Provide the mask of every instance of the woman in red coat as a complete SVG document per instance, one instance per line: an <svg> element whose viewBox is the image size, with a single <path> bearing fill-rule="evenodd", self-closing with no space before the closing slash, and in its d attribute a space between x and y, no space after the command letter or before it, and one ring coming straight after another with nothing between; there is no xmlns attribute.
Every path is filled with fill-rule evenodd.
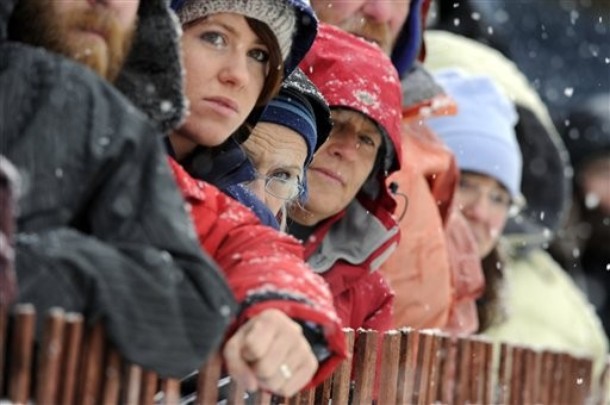
<svg viewBox="0 0 610 405"><path fill-rule="evenodd" d="M399 168L400 156L401 89L397 73L388 57L376 46L330 25L321 25L319 34L312 48L300 66L328 101L334 126L328 138L315 154L308 171L309 200L302 206L295 206L290 212L289 232L304 241L308 263L329 283L337 311L346 326L353 328L368 328L383 331L391 328L393 293L378 269L396 247L399 237L399 230L394 216L395 202L385 184L388 174Z"/></svg>
<svg viewBox="0 0 610 405"><path fill-rule="evenodd" d="M282 395L292 395L309 383L316 384L329 374L340 359L345 356L345 339L326 284L304 263L302 248L296 240L261 224L251 211L206 182L202 171L215 176L220 161L226 170L231 157L242 152L236 142L232 143L231 149L213 149L230 141L232 133L248 134L243 122L254 123L261 108L275 93L282 78L305 53L316 34L315 19L304 3L294 0L275 0L264 2L186 0L172 3L183 26L184 34L182 40L186 78L186 94L190 104L190 114L184 124L169 136L173 157L171 164L176 178L189 206L200 243L222 268L240 305L240 311L225 345L223 354L229 373L243 382L248 390L263 388ZM293 64L282 68L289 57ZM293 37L299 37L298 46L293 44ZM231 169L222 173L232 178Z"/></svg>

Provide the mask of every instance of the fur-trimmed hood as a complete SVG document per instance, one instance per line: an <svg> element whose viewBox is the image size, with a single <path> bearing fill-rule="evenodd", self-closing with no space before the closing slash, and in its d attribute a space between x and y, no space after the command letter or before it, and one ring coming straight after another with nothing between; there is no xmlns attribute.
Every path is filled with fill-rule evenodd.
<svg viewBox="0 0 610 405"><path fill-rule="evenodd" d="M138 15L139 19L137 32L132 49L115 85L138 107L158 125L162 132L166 133L181 124L186 112L186 100L183 94L183 71L181 62L180 43L181 28L175 15L169 8L169 0L140 0Z"/></svg>
<svg viewBox="0 0 610 405"><path fill-rule="evenodd" d="M186 112L186 103L183 93L183 76L179 44L180 32L180 27L175 16L168 6L168 0L141 0L138 12L138 26L132 49L115 84L117 88L121 91L155 123L165 133L180 124ZM19 0L1 0L0 5L0 42L7 41L7 29L9 20L15 6Z"/></svg>
<svg viewBox="0 0 610 405"><path fill-rule="evenodd" d="M510 220L504 233L517 239L523 247L548 242L566 218L571 190L570 164L566 150L545 106L536 92L516 65L494 49L468 38L447 32L430 30L425 32L425 40L427 51L425 66L432 70L448 67L458 67L471 73L485 74L493 78L497 83L515 103L520 118L516 126L516 132L524 163L521 190L527 204L523 212Z"/></svg>

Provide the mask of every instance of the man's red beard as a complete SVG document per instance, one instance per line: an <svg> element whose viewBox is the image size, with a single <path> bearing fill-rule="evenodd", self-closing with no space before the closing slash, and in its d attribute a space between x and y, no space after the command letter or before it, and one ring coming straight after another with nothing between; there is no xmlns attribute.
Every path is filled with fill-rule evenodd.
<svg viewBox="0 0 610 405"><path fill-rule="evenodd" d="M76 10L60 16L54 9L51 2L43 0L20 0L10 20L9 34L12 39L43 47L68 57L86 65L110 82L116 79L130 50L135 31L135 24L127 30L122 28L116 17L104 7L98 6L84 10Z"/></svg>

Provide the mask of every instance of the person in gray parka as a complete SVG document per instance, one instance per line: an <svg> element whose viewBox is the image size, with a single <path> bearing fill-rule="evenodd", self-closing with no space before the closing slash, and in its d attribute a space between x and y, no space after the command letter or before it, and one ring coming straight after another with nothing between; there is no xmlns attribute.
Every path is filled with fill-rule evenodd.
<svg viewBox="0 0 610 405"><path fill-rule="evenodd" d="M22 179L15 247L19 302L32 303L41 314L53 306L83 313L89 325L102 321L109 337L126 359L165 376L180 377L197 368L219 344L236 306L233 297L215 264L202 253L167 164L161 132L181 119L184 106L174 74L179 71L177 31L165 0L132 1L44 2L33 0L9 0L0 4L0 153L14 163ZM127 48L125 66L119 56L112 62L118 85L142 97L136 100L146 116L105 80L107 50L115 50L114 41L135 25L136 11L138 23L131 48ZM58 54L83 61L99 74ZM162 81L168 73L172 81Z"/></svg>

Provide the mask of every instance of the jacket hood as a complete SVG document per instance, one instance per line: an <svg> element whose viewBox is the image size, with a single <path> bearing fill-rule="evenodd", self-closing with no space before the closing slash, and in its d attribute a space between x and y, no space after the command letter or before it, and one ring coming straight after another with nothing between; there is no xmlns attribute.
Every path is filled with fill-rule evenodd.
<svg viewBox="0 0 610 405"><path fill-rule="evenodd" d="M523 212L509 220L505 233L509 236L514 236L529 245L548 242L566 218L571 190L570 164L566 150L545 106L536 92L529 84L526 78L511 61L494 49L468 38L447 32L428 30L425 34L425 40L428 51L425 66L433 70L449 67L457 67L474 74L485 74L493 78L503 91L515 102L519 118L516 128L516 132L524 163L521 190L527 204Z"/></svg>
<svg viewBox="0 0 610 405"><path fill-rule="evenodd" d="M300 66L303 71L318 88L326 99L331 109L336 108L347 108L361 113L374 121L378 126L383 135L385 154L382 158L382 166L374 169L377 173L366 182L361 191L382 204L387 200L390 204L387 208L393 212L394 204L385 185L387 175L399 169L402 161L401 138L401 113L402 97L400 83L397 73L390 60L377 45L368 42L328 24L320 24L319 34L314 44Z"/></svg>
<svg viewBox="0 0 610 405"><path fill-rule="evenodd" d="M183 94L183 79L179 43L180 29L173 14L168 7L167 0L141 0L138 12L138 26L130 53L120 74L115 83L116 87L122 92L164 132L176 127L183 119L186 108L186 103ZM18 0L3 0L0 4L0 41L6 40L8 20Z"/></svg>
<svg viewBox="0 0 610 405"><path fill-rule="evenodd" d="M314 44L300 66L303 71L318 88L329 104L330 108L348 108L361 113L373 120L383 132L385 147L394 150L384 160L384 168L388 173L400 169L401 155L400 139L401 127L401 96L400 82L395 70L390 61L379 47L328 24L321 24L319 34Z"/></svg>
<svg viewBox="0 0 610 405"><path fill-rule="evenodd" d="M140 0L138 15L138 27L132 48L121 73L115 84L117 88L121 91L155 123L165 133L177 127L184 118L186 110L186 101L183 91L183 73L181 61L180 42L181 30L176 17L169 7L168 0Z"/></svg>
<svg viewBox="0 0 610 405"><path fill-rule="evenodd" d="M422 5L425 0L411 0L409 14L398 36L391 55L391 59L398 72L401 77L412 67L419 53L422 40L423 25L422 22Z"/></svg>

